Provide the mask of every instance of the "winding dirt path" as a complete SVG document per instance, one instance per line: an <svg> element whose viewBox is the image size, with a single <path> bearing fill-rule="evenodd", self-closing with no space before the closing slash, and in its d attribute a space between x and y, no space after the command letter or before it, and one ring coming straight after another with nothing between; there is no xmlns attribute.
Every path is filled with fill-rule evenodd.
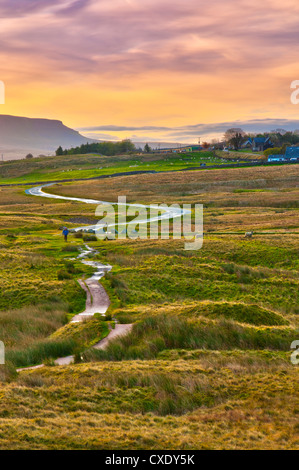
<svg viewBox="0 0 299 470"><path fill-rule="evenodd" d="M124 336L128 334L132 329L133 324L116 324L114 329L112 329L107 337L103 339L95 345L94 344L94 348L100 350L104 350L112 340L118 337Z"/></svg>
<svg viewBox="0 0 299 470"><path fill-rule="evenodd" d="M86 303L86 307L85 311L81 313L76 315L72 318L71 323L78 322L82 321L91 317L96 313L100 313L104 315L108 309L110 304L110 299L104 288L97 280L91 278L84 281L79 279L79 284L85 291L87 295Z"/></svg>
<svg viewBox="0 0 299 470"><path fill-rule="evenodd" d="M96 251L85 244L85 249L78 257L83 263L94 267L96 270L93 276L86 280L80 280L78 281L80 285L86 292L86 306L85 311L72 317L71 323L80 322L91 318L96 313L100 313L104 316L110 304L110 300L108 295L103 286L98 281L108 272L113 268L109 265L104 265L96 261L86 260L86 258L91 253L96 253ZM114 329L110 328L108 336L93 346L96 349L104 350L113 339L127 334L131 331L133 324L116 324ZM74 363L74 355L59 358L54 361L56 365L68 365ZM19 372L26 370L34 370L46 366L43 364L25 368L16 369Z"/></svg>
<svg viewBox="0 0 299 470"><path fill-rule="evenodd" d="M88 258L91 253L96 254L96 250L92 249L86 244L85 248L77 258L83 263L95 268L95 272L92 277L86 280L79 280L79 284L86 293L86 307L84 312L77 314L72 318L71 323L78 322L91 318L96 313L105 314L110 304L109 297L104 288L99 281L104 275L112 269L112 266L103 264L97 261L93 261ZM104 350L113 339L128 334L132 328L133 324L120 324L116 323L114 329L110 329L108 336L92 347L96 349ZM26 193L35 196L41 196L47 198L69 200L83 202L89 204L98 204L103 202L90 199L75 198L50 194L43 191L44 186L52 186L52 183L36 187L26 190ZM167 218L181 217L185 211L180 209L175 208L166 210L164 214L141 221L148 224L149 221L160 220ZM66 365L74 363L74 355L60 358L55 360L55 365ZM32 370L44 367L44 363L33 367L17 369L18 372L25 370ZM85 229L99 229L96 225L82 227ZM124 203L124 205L139 207L148 207L138 204L128 204ZM80 227L75 230L80 230Z"/></svg>
<svg viewBox="0 0 299 470"><path fill-rule="evenodd" d="M115 339L119 337L127 335L131 330L133 325L134 324L116 324L114 329L111 329L109 335L93 346L93 348L100 350L102 350L106 349L110 342ZM69 356L57 359L55 362L56 365L69 365L74 363L74 356L72 355L73 356Z"/></svg>

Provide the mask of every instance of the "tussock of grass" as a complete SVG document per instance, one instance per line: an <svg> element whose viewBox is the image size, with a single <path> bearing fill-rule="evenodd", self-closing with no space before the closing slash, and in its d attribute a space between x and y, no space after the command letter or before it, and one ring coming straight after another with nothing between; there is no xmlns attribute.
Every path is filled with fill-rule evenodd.
<svg viewBox="0 0 299 470"><path fill-rule="evenodd" d="M157 315L153 317L149 317L139 322L134 324L132 332L126 336L112 341L104 351L87 351L83 357L87 360L105 360L116 361L132 359L148 359L155 358L161 351L169 349L206 349L219 350L248 349L288 350L296 332L288 327L283 329L266 327L260 328L242 326L229 320L211 321L196 321L174 316Z"/></svg>
<svg viewBox="0 0 299 470"><path fill-rule="evenodd" d="M117 412L121 414L131 413L135 415L152 413L159 416L180 416L197 409L213 408L221 404L236 400L245 400L244 392L253 396L256 382L259 378L266 385L266 377L270 378L271 373L278 370L279 365L284 364L286 375L291 372L291 367L281 358L273 358L269 355L244 352L243 357L235 353L225 354L220 358L213 353L203 351L197 356L197 361L184 361L180 358L170 357L163 360L149 361L145 363L141 361L123 362L121 368L116 363L72 366L64 370L58 369L45 369L21 374L17 382L29 389L40 389L40 395L68 412L78 411L86 408L98 414L109 414ZM258 360L256 367L248 371L245 365L257 356ZM57 398L61 396L66 396L62 404ZM227 389L223 393L224 383Z"/></svg>
<svg viewBox="0 0 299 470"><path fill-rule="evenodd" d="M67 244L69 245L67 245L63 247L62 247L61 251L64 252L78 253L79 250L77 246L75 245Z"/></svg>
<svg viewBox="0 0 299 470"><path fill-rule="evenodd" d="M66 312L67 305L61 302L50 302L42 305L27 307L15 310L8 310L0 313L0 337L8 349L18 347L24 347L30 345L33 341L47 337L64 324L66 323Z"/></svg>
<svg viewBox="0 0 299 470"><path fill-rule="evenodd" d="M205 302L177 303L157 305L141 305L134 307L129 307L122 309L116 309L115 314L116 318L122 323L132 323L147 316L149 311L154 315L164 314L167 315L182 315L189 318L207 317L213 319L231 319L239 323L245 323L258 326L271 326L288 325L289 321L281 315L258 305L250 305L243 303L203 301Z"/></svg>
<svg viewBox="0 0 299 470"><path fill-rule="evenodd" d="M3 434L1 449L92 449L96 450L169 449L293 449L297 447L296 429L299 411L297 401L298 385L296 368L277 359L271 366L272 351L260 358L256 368L247 369L246 360L254 363L259 353L242 351L242 359L234 352L217 353L203 350L201 356L192 361L172 358L161 360L72 365L67 367L50 367L22 373L17 380L1 386L1 398L0 423Z"/></svg>
<svg viewBox="0 0 299 470"><path fill-rule="evenodd" d="M287 325L289 322L280 315L274 312L257 305L248 305L240 303L230 303L226 302L216 303L208 302L210 303L202 303L196 312L196 310L191 311L190 314L195 313L212 318L220 318L218 317L230 318L238 322L251 324L258 326L272 326Z"/></svg>
<svg viewBox="0 0 299 470"><path fill-rule="evenodd" d="M98 342L109 334L109 328L107 323L96 318L92 318L82 322L74 323L69 323L52 334L51 339L59 340L64 339L70 339L76 342L80 348L84 349L90 347Z"/></svg>
<svg viewBox="0 0 299 470"><path fill-rule="evenodd" d="M77 344L72 340L46 340L34 343L33 345L24 349L18 349L10 350L6 352L6 360L10 361L14 366L20 368L34 365L38 365L42 363L45 359L62 357L70 355L75 351Z"/></svg>

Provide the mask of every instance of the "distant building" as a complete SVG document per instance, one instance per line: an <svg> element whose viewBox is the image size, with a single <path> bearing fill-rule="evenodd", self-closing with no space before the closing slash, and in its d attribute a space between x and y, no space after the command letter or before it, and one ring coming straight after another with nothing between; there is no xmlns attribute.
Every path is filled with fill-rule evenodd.
<svg viewBox="0 0 299 470"><path fill-rule="evenodd" d="M203 150L203 147L199 145L195 145L191 146L185 147L183 151L190 152L197 152Z"/></svg>
<svg viewBox="0 0 299 470"><path fill-rule="evenodd" d="M299 147L287 147L285 155L285 158L286 160L295 161L299 160Z"/></svg>
<svg viewBox="0 0 299 470"><path fill-rule="evenodd" d="M280 154L274 155L270 155L268 158L268 162L280 162L278 161L287 162L298 161L299 163L299 147L288 147L287 146L285 155Z"/></svg>
<svg viewBox="0 0 299 470"><path fill-rule="evenodd" d="M254 151L262 152L267 149L273 147L273 143L271 141L270 137L257 137L251 138L251 137L243 144L242 148L251 148L253 152Z"/></svg>
<svg viewBox="0 0 299 470"><path fill-rule="evenodd" d="M276 155L270 155L268 158L268 162L273 162L286 161L284 155L279 155L280 154Z"/></svg>

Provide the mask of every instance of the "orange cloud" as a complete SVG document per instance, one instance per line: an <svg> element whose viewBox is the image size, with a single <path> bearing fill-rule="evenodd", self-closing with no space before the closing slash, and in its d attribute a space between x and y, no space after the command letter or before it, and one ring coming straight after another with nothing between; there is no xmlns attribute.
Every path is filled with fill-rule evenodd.
<svg viewBox="0 0 299 470"><path fill-rule="evenodd" d="M214 0L210 2L193 0L184 3L180 0L116 0L112 1L82 0L53 1L14 0L1 5L0 58L2 66L0 79L6 83L6 104L1 106L1 113L62 119L68 126L83 127L109 124L136 127L144 125L175 127L199 123L210 123L259 118L297 118L298 108L290 104L290 82L299 78L298 51L299 4L294 0L287 0L282 4L276 0L262 2L245 0Z"/></svg>

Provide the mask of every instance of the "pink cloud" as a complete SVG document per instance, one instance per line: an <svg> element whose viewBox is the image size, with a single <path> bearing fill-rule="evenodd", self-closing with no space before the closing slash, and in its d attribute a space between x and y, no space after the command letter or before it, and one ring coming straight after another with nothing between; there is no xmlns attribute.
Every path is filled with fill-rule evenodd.
<svg viewBox="0 0 299 470"><path fill-rule="evenodd" d="M90 0L58 1L11 0L1 7L5 19L4 27L0 33L0 39L3 43L1 54L6 53L16 58L28 55L28 66L34 68L34 59L41 60L40 64L53 70L53 64L63 70L82 75L98 72L112 74L117 71L128 73L133 68L136 73L155 70L169 70L174 72L205 73L220 69L224 71L233 69L262 67L266 68L288 63L299 47L297 39L299 22L298 15L291 14L286 5L291 5L294 13L299 11L299 4L289 0L279 7L279 2L254 2L232 0L225 2L218 0L208 2L195 0L190 0L185 4L180 1L168 1L145 0L141 3L133 0L99 1Z"/></svg>
<svg viewBox="0 0 299 470"><path fill-rule="evenodd" d="M134 96L133 115L141 106L140 95L147 96L143 103L155 105L158 113L159 104L163 103L164 108L160 115L162 120L177 113L178 118L192 106L200 103L205 110L214 107L218 111L222 102L223 115L215 120L235 118L226 116L226 107L243 112L242 118L252 118L251 109L271 109L274 98L288 103L288 83L299 77L298 53L299 7L297 0L266 0L262 1L252 0L189 0L185 2L178 0L9 0L1 2L0 11L1 20L0 41L1 79L15 86L27 86L33 94L35 84L46 91L59 89L59 97L73 86L86 91L97 90L99 102L103 102L121 116L122 109L127 106L129 92ZM154 122L155 113L153 108L148 122ZM172 105L175 98L178 102L177 106ZM214 118L210 112L209 123ZM148 91L153 93L154 101Z"/></svg>

